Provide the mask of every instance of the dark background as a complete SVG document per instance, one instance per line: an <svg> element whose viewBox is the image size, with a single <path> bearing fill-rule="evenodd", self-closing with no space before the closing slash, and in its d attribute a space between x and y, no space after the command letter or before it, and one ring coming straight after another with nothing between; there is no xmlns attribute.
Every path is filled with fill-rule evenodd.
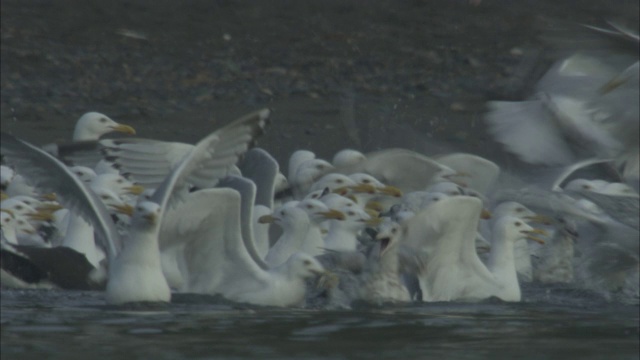
<svg viewBox="0 0 640 360"><path fill-rule="evenodd" d="M638 1L538 1L484 0L476 5L463 0L366 1L346 0L312 1L283 0L279 1L35 1L1 0L1 129L38 144L70 139L75 122L85 111L101 111L115 120L136 127L139 136L192 143L241 114L266 106L273 108L272 127L259 143L283 162L294 149L307 148L329 158L334 152L347 146L366 151L393 146L409 147L429 154L453 150L469 151L495 159L505 155L484 131L482 119L486 100L523 100L555 55L539 37L552 22L603 24L605 20L638 13Z"/></svg>

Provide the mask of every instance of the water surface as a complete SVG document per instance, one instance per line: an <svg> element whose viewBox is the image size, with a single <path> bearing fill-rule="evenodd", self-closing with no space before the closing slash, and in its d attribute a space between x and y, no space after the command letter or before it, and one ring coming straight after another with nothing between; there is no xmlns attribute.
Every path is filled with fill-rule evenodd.
<svg viewBox="0 0 640 360"><path fill-rule="evenodd" d="M145 306L122 308L105 306L102 293L46 290L2 290L2 358L64 358L107 357L113 359L127 359L139 357L159 359L192 358L240 359L251 358L347 358L404 359L440 357L462 359L495 358L546 359L638 359L638 306L607 302L596 295L578 291L554 288L545 290L534 289L523 303L506 303L495 300L474 304L454 303L424 303L376 306L357 305L348 310L262 308L229 303L212 297L178 294L171 305L158 307Z"/></svg>

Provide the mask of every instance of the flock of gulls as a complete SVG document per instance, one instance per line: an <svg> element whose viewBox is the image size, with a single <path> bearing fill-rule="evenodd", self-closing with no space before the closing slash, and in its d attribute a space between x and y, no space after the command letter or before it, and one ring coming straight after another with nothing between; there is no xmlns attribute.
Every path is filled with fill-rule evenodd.
<svg viewBox="0 0 640 360"><path fill-rule="evenodd" d="M638 59L636 54L609 62L585 52L564 57L556 62L538 84L535 95L522 102L490 102L485 124L494 138L533 169L557 170L551 178L518 179L488 159L465 153L427 155L404 149L385 149L367 153L345 148L329 159L320 159L310 150L296 150L290 157L285 171L266 150L255 146L270 122L270 110L264 109L248 114L209 134L195 145L124 136L113 139L99 139L113 131L135 136L135 130L94 111L78 119L71 143L38 147L4 132L1 136L2 287L49 287L104 291L107 304L171 301L173 292L218 295L234 302L283 307L295 306L350 307L356 300L375 304L423 301L478 301L493 297L510 302L522 301L521 284L533 282L593 290L610 297L622 293L628 301L638 302L639 239ZM607 36L638 43L638 35L615 23L606 28L591 29Z"/></svg>

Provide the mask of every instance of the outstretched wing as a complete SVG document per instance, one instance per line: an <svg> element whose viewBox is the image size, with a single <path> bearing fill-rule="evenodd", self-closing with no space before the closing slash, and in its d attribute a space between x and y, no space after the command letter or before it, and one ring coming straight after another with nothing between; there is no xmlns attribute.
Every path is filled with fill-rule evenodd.
<svg viewBox="0 0 640 360"><path fill-rule="evenodd" d="M475 239L483 203L479 198L464 196L451 196L434 203L416 215L404 225L404 238L405 244L415 249L425 264L425 269L418 275L424 299L437 300L450 300L456 298L463 297L467 280L457 283L454 279L467 279L471 277L480 277L488 281L494 281L491 273L481 262L477 255L475 248Z"/></svg>
<svg viewBox="0 0 640 360"><path fill-rule="evenodd" d="M459 177L458 180L465 182L467 186L485 195L497 179L500 173L500 169L498 165L491 161L476 155L463 153L452 153L450 154L433 157L435 161L448 167L460 173L465 173L466 176Z"/></svg>
<svg viewBox="0 0 640 360"><path fill-rule="evenodd" d="M257 187L256 194L255 204L265 206L273 210L273 205L275 193L275 185L276 177L279 171L279 164L268 152L260 148L253 148L245 154L238 165L243 176L253 181Z"/></svg>
<svg viewBox="0 0 640 360"><path fill-rule="evenodd" d="M10 163L29 181L38 188L48 192L55 192L59 197L58 201L63 205L76 213L93 226L98 242L106 249L110 259L115 258L121 247L121 239L107 209L98 197L61 162L53 156L34 146L3 132L1 138L1 145L2 153L6 159Z"/></svg>
<svg viewBox="0 0 640 360"><path fill-rule="evenodd" d="M386 185L391 185L399 188L404 192L408 192L425 189L434 175L446 168L432 159L424 155L410 150L402 149L386 149L375 152L366 155L366 160L344 171L340 168L340 172L348 174L360 172L368 173Z"/></svg>
<svg viewBox="0 0 640 360"><path fill-rule="evenodd" d="M191 185L201 188L209 188L216 184L218 179L228 175L237 163L240 156L248 150L256 138L264 132L270 112L267 108L245 116L214 132L200 141L196 145L155 191L151 200L158 203L165 212L168 204L173 203L186 193L186 188Z"/></svg>
<svg viewBox="0 0 640 360"><path fill-rule="evenodd" d="M166 214L161 233L160 247L162 252L170 245L184 248L178 255L184 281L183 291L190 292L224 295L240 287L256 288L265 284L267 280L265 269L258 264L249 253L243 240L241 220L241 196L238 191L228 188L212 188L189 193L180 205Z"/></svg>
<svg viewBox="0 0 640 360"><path fill-rule="evenodd" d="M123 138L119 139L107 139L99 141L100 150L107 161L109 161L124 175L134 181L146 187L153 188L157 188L159 185L167 176L194 147L193 145L189 144L174 142L168 142L148 139L136 138Z"/></svg>

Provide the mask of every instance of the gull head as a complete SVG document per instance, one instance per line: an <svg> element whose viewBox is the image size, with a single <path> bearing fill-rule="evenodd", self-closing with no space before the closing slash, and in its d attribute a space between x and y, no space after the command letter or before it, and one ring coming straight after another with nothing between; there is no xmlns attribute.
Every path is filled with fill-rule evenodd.
<svg viewBox="0 0 640 360"><path fill-rule="evenodd" d="M297 206L305 211L308 215L310 220L314 223L319 224L327 220L333 219L338 220L345 220L345 215L341 212L335 209L331 209L326 205L319 200L311 199L306 199L299 202Z"/></svg>
<svg viewBox="0 0 640 360"><path fill-rule="evenodd" d="M399 242L401 233L401 226L396 222L386 217L378 227L378 231L375 240L380 243L379 257L381 258L387 251L395 246Z"/></svg>
<svg viewBox="0 0 640 360"><path fill-rule="evenodd" d="M335 154L332 160L332 164L337 168L354 166L360 164L366 160L366 156L359 151L351 149L343 149Z"/></svg>
<svg viewBox="0 0 640 360"><path fill-rule="evenodd" d="M77 165L79 166L73 166L68 169L84 183L89 184L97 175L95 171L89 167L83 166Z"/></svg>
<svg viewBox="0 0 640 360"><path fill-rule="evenodd" d="M339 194L344 194L348 192L347 187L356 185L356 183L347 176L343 174L337 173L331 173L321 177L319 180L315 181L313 185L310 187L309 191L313 191L322 190L328 187L330 191L335 192Z"/></svg>
<svg viewBox="0 0 640 360"><path fill-rule="evenodd" d="M137 195L141 194L144 190L144 187L134 184L130 181L121 175L117 174L105 173L97 176L93 179L90 185L93 190L93 188L102 187L107 188L113 190L116 194L120 196L128 194Z"/></svg>
<svg viewBox="0 0 640 360"><path fill-rule="evenodd" d="M546 231L539 229L535 229L527 224L525 221L518 217L506 215L500 218L495 224L494 229L499 230L494 233L498 234L500 231L505 238L513 242L522 239L527 239L543 244L546 242L537 235L547 236Z"/></svg>
<svg viewBox="0 0 640 360"><path fill-rule="evenodd" d="M123 202L117 194L111 190L103 187L95 188L92 189L108 209L113 210L119 213L125 214L129 216L133 216L134 209L132 206Z"/></svg>
<svg viewBox="0 0 640 360"><path fill-rule="evenodd" d="M493 213L493 217L499 218L505 216L512 216L525 219L528 217L533 217L537 215L525 206L517 202L513 201L506 201L508 202L503 202L494 208Z"/></svg>
<svg viewBox="0 0 640 360"><path fill-rule="evenodd" d="M289 270L291 275L299 276L303 279L307 279L312 278L323 275L325 272L325 270L321 263L313 257L309 255L304 253L299 252L292 255L291 256L288 261Z"/></svg>
<svg viewBox="0 0 640 360"><path fill-rule="evenodd" d="M159 205L153 202L147 201L142 201L136 205L133 215L132 223L144 227L155 227L159 223L161 216L161 210Z"/></svg>
<svg viewBox="0 0 640 360"><path fill-rule="evenodd" d="M85 114L77 121L74 132L73 139L75 141L82 141L97 140L103 135L110 132L120 132L128 134L135 135L135 131L131 126L118 123L103 114L95 112L90 112Z"/></svg>
<svg viewBox="0 0 640 360"><path fill-rule="evenodd" d="M603 186L597 182L591 180L583 179L575 179L566 184L563 190L576 191L594 191Z"/></svg>
<svg viewBox="0 0 640 360"><path fill-rule="evenodd" d="M309 218L306 212L302 209L297 207L298 202L296 201L286 203L278 208L271 214L261 216L257 221L262 224L275 223L284 229L288 229L296 227L300 225L307 224L309 223Z"/></svg>
<svg viewBox="0 0 640 360"><path fill-rule="evenodd" d="M7 209L0 209L0 227L4 229L6 227L11 226L15 226L15 220L13 212Z"/></svg>
<svg viewBox="0 0 640 360"><path fill-rule="evenodd" d="M25 215L30 214L36 213L36 210L21 199L14 197L8 199L1 202L0 207L3 209L8 209L17 217Z"/></svg>

